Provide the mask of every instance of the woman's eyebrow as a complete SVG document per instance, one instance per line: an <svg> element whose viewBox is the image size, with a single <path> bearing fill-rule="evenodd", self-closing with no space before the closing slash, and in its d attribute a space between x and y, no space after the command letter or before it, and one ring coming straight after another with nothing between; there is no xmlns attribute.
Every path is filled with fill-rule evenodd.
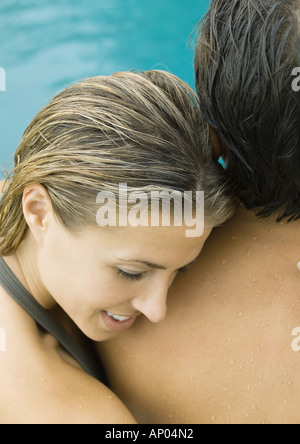
<svg viewBox="0 0 300 444"><path fill-rule="evenodd" d="M152 263L147 261L136 259L122 259L118 258L116 259L121 260L125 262L134 262L142 264L147 266L147 267L151 269L166 270L167 268L161 265ZM187 266L188 266L196 262L198 259L201 253L195 258L195 259L186 265Z"/></svg>
<svg viewBox="0 0 300 444"><path fill-rule="evenodd" d="M136 262L145 265L150 268L153 269L159 269L166 270L166 267L165 267L161 265L155 264L150 262L137 259L124 259L116 258L119 260L126 262Z"/></svg>

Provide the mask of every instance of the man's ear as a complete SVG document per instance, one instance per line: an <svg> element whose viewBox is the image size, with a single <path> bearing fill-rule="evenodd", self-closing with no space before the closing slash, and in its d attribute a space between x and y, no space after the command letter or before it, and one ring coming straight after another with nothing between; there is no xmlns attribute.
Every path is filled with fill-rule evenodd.
<svg viewBox="0 0 300 444"><path fill-rule="evenodd" d="M221 156L225 164L227 162L229 153L229 150L226 145L220 137L215 129L209 125L209 133L214 153L215 156L217 160L219 160Z"/></svg>
<svg viewBox="0 0 300 444"><path fill-rule="evenodd" d="M32 234L38 243L40 243L42 239L42 235L46 232L49 222L49 215L52 214L52 206L50 198L47 191L45 187L39 184L29 185L30 186L25 187L23 194L23 212L25 219Z"/></svg>

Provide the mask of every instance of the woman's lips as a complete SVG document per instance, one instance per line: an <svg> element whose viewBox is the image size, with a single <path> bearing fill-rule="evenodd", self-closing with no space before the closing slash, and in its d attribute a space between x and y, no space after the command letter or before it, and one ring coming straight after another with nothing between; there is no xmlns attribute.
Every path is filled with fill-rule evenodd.
<svg viewBox="0 0 300 444"><path fill-rule="evenodd" d="M112 331L116 331L116 332L125 330L131 327L135 321L136 320L136 316L135 316L123 321L116 320L109 316L107 312L102 310L101 314L105 325L108 329Z"/></svg>

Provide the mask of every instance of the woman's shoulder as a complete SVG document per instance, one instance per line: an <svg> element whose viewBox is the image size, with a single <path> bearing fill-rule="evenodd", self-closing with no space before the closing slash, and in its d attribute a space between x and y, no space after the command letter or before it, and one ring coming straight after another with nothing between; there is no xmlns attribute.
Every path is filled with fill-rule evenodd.
<svg viewBox="0 0 300 444"><path fill-rule="evenodd" d="M39 379L39 386L35 388L35 394L40 407L29 415L27 422L39 423L62 424L135 424L136 422L127 408L113 392L103 384L87 374L82 370L69 364L60 358L59 364L51 357L51 365L47 370L48 377L42 381ZM44 391L45 395L44 399L40 399L40 393Z"/></svg>
<svg viewBox="0 0 300 444"><path fill-rule="evenodd" d="M77 365L72 365L69 361L62 358L62 354L58 352L58 345L55 339L50 337L50 345L47 350L49 358L49 367L47 364L47 371L51 376L51 381L47 387L47 391L50 399L55 395L55 402L50 414L54 415L53 420L57 423L66 424L70 423L77 424L136 424L135 420L127 408L113 392L103 384L89 375ZM60 406L61 412L56 420L57 406Z"/></svg>
<svg viewBox="0 0 300 444"><path fill-rule="evenodd" d="M70 364L60 357L56 350L57 346L47 339L47 344L42 340L40 350L37 346L35 356L23 363L23 367L13 368L6 379L7 385L1 395L2 400L0 410L0 424L136 424L134 418L125 406L113 392L103 384L90 376L80 369ZM53 339L53 343L57 342Z"/></svg>
<svg viewBox="0 0 300 444"><path fill-rule="evenodd" d="M24 314L23 310L11 299L6 297L6 293L2 290L0 294L0 301L2 308L0 315L0 323L1 331L6 333L2 337L2 346L0 350L0 424L136 424L134 418L122 402L106 386L87 374L79 367L66 360L59 350L59 346L56 340L49 335L41 335L38 330L36 324L31 318Z"/></svg>

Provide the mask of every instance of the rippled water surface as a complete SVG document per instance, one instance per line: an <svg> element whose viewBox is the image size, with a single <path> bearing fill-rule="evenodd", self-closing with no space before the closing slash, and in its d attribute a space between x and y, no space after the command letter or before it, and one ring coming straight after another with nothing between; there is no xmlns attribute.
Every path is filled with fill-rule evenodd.
<svg viewBox="0 0 300 444"><path fill-rule="evenodd" d="M2 74L4 69L6 74L5 85L7 91L0 91L0 167L10 168L12 155L26 127L35 115L49 100L57 92L70 84L83 78L98 75L107 75L120 70L137 69L165 69L174 73L193 86L193 52L188 38L208 7L210 0L54 0L0 0L0 69L0 90L4 82Z"/></svg>

